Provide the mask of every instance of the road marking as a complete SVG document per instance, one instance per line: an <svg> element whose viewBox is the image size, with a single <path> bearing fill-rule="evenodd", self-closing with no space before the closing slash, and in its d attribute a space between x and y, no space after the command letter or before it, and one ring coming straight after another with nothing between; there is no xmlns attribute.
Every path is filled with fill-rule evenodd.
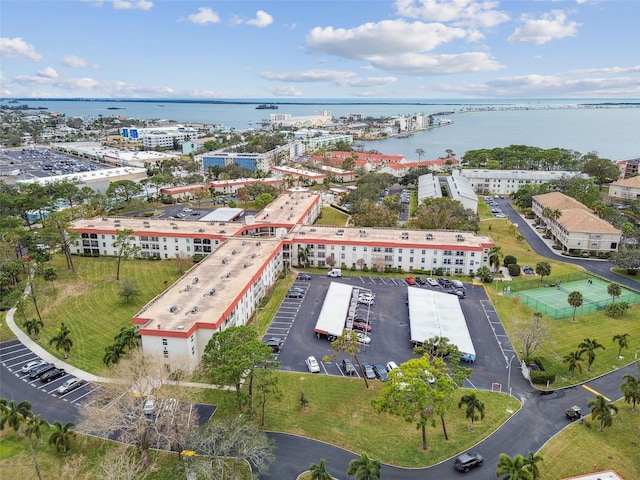
<svg viewBox="0 0 640 480"><path fill-rule="evenodd" d="M582 386L583 388L597 396L602 396L606 401L610 402L612 400L599 392L584 384Z"/></svg>

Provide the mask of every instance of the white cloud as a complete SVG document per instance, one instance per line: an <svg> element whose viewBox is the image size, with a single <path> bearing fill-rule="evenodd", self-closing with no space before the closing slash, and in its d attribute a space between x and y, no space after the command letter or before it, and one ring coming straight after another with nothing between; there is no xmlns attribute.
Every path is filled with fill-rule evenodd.
<svg viewBox="0 0 640 480"><path fill-rule="evenodd" d="M427 55L421 54L406 54L395 56L389 56L369 59L373 65L380 69L391 71L398 74L415 75L435 75L456 74L474 72L493 71L505 68L499 62L483 52L465 52L467 53L455 54Z"/></svg>
<svg viewBox="0 0 640 480"><path fill-rule="evenodd" d="M384 85L396 82L398 78L392 77L358 77L356 73L352 72L329 70L314 70L278 73L268 72L263 72L259 75L265 79L275 81L298 83L317 83L321 82L330 83L340 86L353 87L366 87Z"/></svg>
<svg viewBox="0 0 640 480"><path fill-rule="evenodd" d="M40 77L54 79L58 77L58 73L55 69L51 67L48 67L44 69L37 72L37 75Z"/></svg>
<svg viewBox="0 0 640 480"><path fill-rule="evenodd" d="M64 56L62 59L62 64L68 67L73 68L78 68L87 67L88 65L85 59L74 55L69 54Z"/></svg>
<svg viewBox="0 0 640 480"><path fill-rule="evenodd" d="M112 2L114 9L119 10L150 10L153 6L153 2L145 0L132 1L124 0L113 0Z"/></svg>
<svg viewBox="0 0 640 480"><path fill-rule="evenodd" d="M640 65L634 65L636 66L622 67L615 66L613 67L593 68L574 70L570 73L577 74L610 74L631 73L635 73L640 72Z"/></svg>
<svg viewBox="0 0 640 480"><path fill-rule="evenodd" d="M509 43L534 43L540 45L555 40L576 35L578 27L580 24L574 21L568 21L563 11L558 10L554 10L544 14L537 20L529 15L524 15L520 18L525 24L521 27L516 28L513 34L508 37Z"/></svg>
<svg viewBox="0 0 640 480"><path fill-rule="evenodd" d="M398 14L402 16L430 21L452 23L459 25L470 25L487 28L496 26L510 19L506 13L494 9L498 6L498 1L483 1L479 2L470 0L396 0L396 7Z"/></svg>
<svg viewBox="0 0 640 480"><path fill-rule="evenodd" d="M438 23L429 24L421 22L408 23L403 20L387 20L376 23L367 23L352 29L348 29L328 27L317 27L311 30L306 37L306 45L314 52L331 54L351 59L366 60L373 56L395 56L403 53L427 51L432 50L442 44L467 37L470 33L460 28L449 27Z"/></svg>
<svg viewBox="0 0 640 480"><path fill-rule="evenodd" d="M194 14L188 15L187 19L192 23L199 25L204 25L212 23L216 23L220 22L220 18L216 12L207 7L198 7L198 13Z"/></svg>
<svg viewBox="0 0 640 480"><path fill-rule="evenodd" d="M0 57L23 57L35 61L40 61L44 58L40 54L36 52L34 46L25 42L22 38L17 37L15 38L0 38Z"/></svg>
<svg viewBox="0 0 640 480"><path fill-rule="evenodd" d="M253 19L247 20L244 22L248 25L255 26L259 28L263 28L273 23L273 17L267 13L261 10L256 12L256 17Z"/></svg>
<svg viewBox="0 0 640 480"><path fill-rule="evenodd" d="M299 97L304 94L294 86L279 86L267 88L267 91L275 96L280 97Z"/></svg>

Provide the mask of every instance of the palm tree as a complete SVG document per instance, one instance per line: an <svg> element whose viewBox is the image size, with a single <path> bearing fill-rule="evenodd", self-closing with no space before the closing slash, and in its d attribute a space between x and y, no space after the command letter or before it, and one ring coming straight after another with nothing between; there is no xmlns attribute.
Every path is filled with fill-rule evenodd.
<svg viewBox="0 0 640 480"><path fill-rule="evenodd" d="M57 331L57 333L50 341L50 345L55 344L56 351L62 349L64 352L64 358L67 359L68 358L68 354L73 345L73 343L69 336L70 331L66 325L62 321L61 326Z"/></svg>
<svg viewBox="0 0 640 480"><path fill-rule="evenodd" d="M636 405L640 400L640 378L637 378L630 374L627 374L623 376L624 381L620 387L620 388L624 395L624 399L626 403L632 403L632 412L636 412Z"/></svg>
<svg viewBox="0 0 640 480"><path fill-rule="evenodd" d="M29 336L33 334L34 339L38 340L40 331L44 326L43 321L35 318L30 320L26 320L23 324L23 326L26 330Z"/></svg>
<svg viewBox="0 0 640 480"><path fill-rule="evenodd" d="M44 443L41 427L49 427L48 422L39 415L36 415L29 417L26 423L25 433L30 439L33 434L38 440L42 446Z"/></svg>
<svg viewBox="0 0 640 480"><path fill-rule="evenodd" d="M532 480L535 478L525 462L525 458L519 454L512 458L508 455L503 453L499 456L499 461L497 465L496 476L501 478L501 480Z"/></svg>
<svg viewBox="0 0 640 480"><path fill-rule="evenodd" d="M612 404L608 404L602 395L598 395L594 400L588 402L587 406L591 408L591 415L594 420L600 419L600 426L599 431L602 432L607 427L611 426L613 415L618 412L618 407Z"/></svg>
<svg viewBox="0 0 640 480"><path fill-rule="evenodd" d="M581 306L583 303L583 295L578 291L574 291L570 293L569 294L567 300L568 303L574 308L572 321L575 322L575 317L577 308Z"/></svg>
<svg viewBox="0 0 640 480"><path fill-rule="evenodd" d="M76 425L72 422L68 422L64 425L61 424L61 422L56 420L52 426L54 430L49 437L48 442L51 445L55 445L56 449L59 452L61 448L65 454L69 450L71 437L75 435L70 429Z"/></svg>
<svg viewBox="0 0 640 480"><path fill-rule="evenodd" d="M31 409L31 403L27 401L22 401L17 404L14 400L0 399L0 430L4 430L5 425L10 426L14 431L19 432L21 425L25 420L33 415Z"/></svg>
<svg viewBox="0 0 640 480"><path fill-rule="evenodd" d="M484 418L484 411L485 407L484 403L480 401L477 397L475 392L472 392L461 397L458 406L460 409L462 405L466 405L465 417L471 419L471 424L470 428L473 429L474 427L474 420L479 417L476 414L476 410L478 411L480 420Z"/></svg>
<svg viewBox="0 0 640 480"><path fill-rule="evenodd" d="M581 361L582 359L582 351L578 350L574 352L564 356L563 358L563 362L568 364L568 367L572 377L576 369L582 374L583 368Z"/></svg>
<svg viewBox="0 0 640 480"><path fill-rule="evenodd" d="M125 346L130 350L138 346L138 327L134 325L129 327L122 327L119 332L114 338L115 342L125 347Z"/></svg>
<svg viewBox="0 0 640 480"><path fill-rule="evenodd" d="M310 248L307 244L307 246L303 248L303 247L299 245L298 248L298 265L305 266L307 265L310 251Z"/></svg>
<svg viewBox="0 0 640 480"><path fill-rule="evenodd" d="M371 459L364 451L359 459L353 459L350 463L347 471L347 475L351 475L357 480L376 480L380 479L380 473L381 465L379 461Z"/></svg>
<svg viewBox="0 0 640 480"><path fill-rule="evenodd" d="M623 348L628 348L628 340L629 334L627 333L623 333L625 334L620 334L614 335L612 341L616 342L617 340L619 349L618 350L618 356L617 354L618 359L622 359L621 352Z"/></svg>
<svg viewBox="0 0 640 480"><path fill-rule="evenodd" d="M590 371L591 366L595 359L595 350L599 348L604 349L606 348L601 344L595 338L593 339L585 338L577 347L581 349L579 353L587 353L588 361L587 367L587 371Z"/></svg>
<svg viewBox="0 0 640 480"><path fill-rule="evenodd" d="M310 466L311 480L331 480L333 478L326 468L326 460L322 458L318 464L313 464Z"/></svg>
<svg viewBox="0 0 640 480"><path fill-rule="evenodd" d="M103 357L103 363L108 366L112 364L118 363L120 358L124 352L124 346L117 342L112 345L105 347L105 353Z"/></svg>
<svg viewBox="0 0 640 480"><path fill-rule="evenodd" d="M622 291L620 284L616 283L610 283L607 288L608 295L609 294L612 298L612 304L614 303L616 298L621 295Z"/></svg>
<svg viewBox="0 0 640 480"><path fill-rule="evenodd" d="M539 468L537 464L545 459L541 455L530 451L527 457L524 457L525 466L532 475L533 480L538 480L540 477L540 473Z"/></svg>
<svg viewBox="0 0 640 480"><path fill-rule="evenodd" d="M421 148L416 149L416 151L418 155L418 161L420 161L422 156L426 152Z"/></svg>
<svg viewBox="0 0 640 480"><path fill-rule="evenodd" d="M537 263L535 269L535 273L539 275L540 275L541 284L545 276L549 276L551 273L551 265L547 262L543 261Z"/></svg>
<svg viewBox="0 0 640 480"><path fill-rule="evenodd" d="M494 272L498 272L502 255L500 246L494 246L496 247L492 247L489 251L489 264L494 267Z"/></svg>

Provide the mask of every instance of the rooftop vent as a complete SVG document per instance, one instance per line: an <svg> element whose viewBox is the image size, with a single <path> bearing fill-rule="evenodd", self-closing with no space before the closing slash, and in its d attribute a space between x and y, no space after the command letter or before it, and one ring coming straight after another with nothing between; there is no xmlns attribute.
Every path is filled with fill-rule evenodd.
<svg viewBox="0 0 640 480"><path fill-rule="evenodd" d="M232 255L236 255L237 253L238 252L234 249L233 251L232 249Z"/></svg>
<svg viewBox="0 0 640 480"><path fill-rule="evenodd" d="M242 241L241 245L244 246L246 246L247 241L246 243L246 241Z"/></svg>
<svg viewBox="0 0 640 480"><path fill-rule="evenodd" d="M193 284L197 284L199 283L199 279L198 277L194 277L192 281Z"/></svg>
<svg viewBox="0 0 640 480"><path fill-rule="evenodd" d="M205 232L205 229L201 228L197 231L201 233Z"/></svg>
<svg viewBox="0 0 640 480"><path fill-rule="evenodd" d="M170 308L170 312L173 313L177 312L178 308L178 306L176 305L172 305Z"/></svg>
<svg viewBox="0 0 640 480"><path fill-rule="evenodd" d="M226 257L222 259L222 264L226 264L228 263L228 259Z"/></svg>
<svg viewBox="0 0 640 480"><path fill-rule="evenodd" d="M191 289L191 285L187 284L184 289L186 291L190 291Z"/></svg>
<svg viewBox="0 0 640 480"><path fill-rule="evenodd" d="M194 314L198 312L199 311L199 307L196 305L191 308L191 313Z"/></svg>
<svg viewBox="0 0 640 480"><path fill-rule="evenodd" d="M426 236L426 240L433 240L434 238L433 234L429 233Z"/></svg>
<svg viewBox="0 0 640 480"><path fill-rule="evenodd" d="M216 294L216 290L217 289L213 288L209 290L209 294L210 296L214 296Z"/></svg>

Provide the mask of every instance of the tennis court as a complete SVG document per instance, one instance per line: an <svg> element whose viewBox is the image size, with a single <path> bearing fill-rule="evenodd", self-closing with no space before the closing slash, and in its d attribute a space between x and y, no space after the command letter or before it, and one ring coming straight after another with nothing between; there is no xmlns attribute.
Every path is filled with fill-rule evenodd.
<svg viewBox="0 0 640 480"><path fill-rule="evenodd" d="M610 283L598 278L585 275L583 279L567 281L557 280L540 286L540 283L534 284L528 281L529 285L517 285L518 289L510 289L509 295L519 297L523 303L536 310L555 319L572 317L574 313L574 308L568 304L568 297L570 293L576 291L581 293L583 298L583 304L575 310L576 315L586 314L605 309L613 301L607 290ZM621 295L615 298L615 302L640 303L640 293L621 287Z"/></svg>

